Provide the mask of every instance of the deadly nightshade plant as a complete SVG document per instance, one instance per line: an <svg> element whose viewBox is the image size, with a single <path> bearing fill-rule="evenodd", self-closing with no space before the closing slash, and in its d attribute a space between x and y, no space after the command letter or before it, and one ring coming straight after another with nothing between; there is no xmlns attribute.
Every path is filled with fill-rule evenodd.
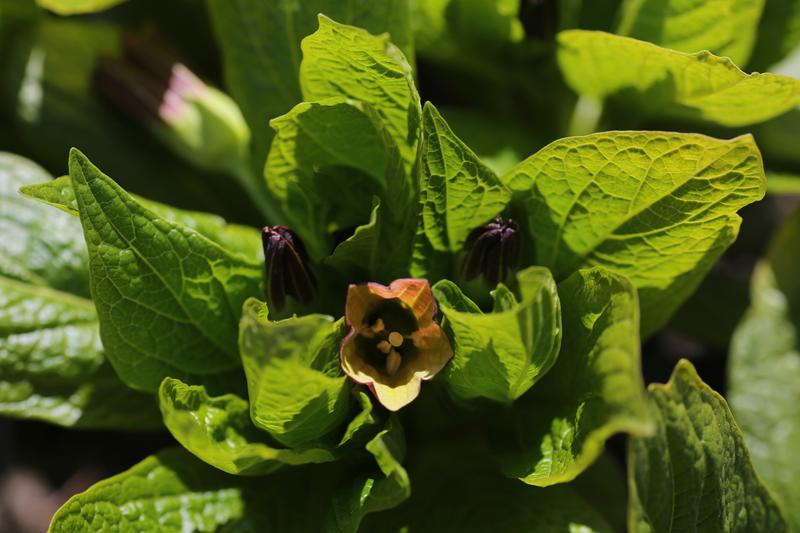
<svg viewBox="0 0 800 533"><path fill-rule="evenodd" d="M209 1L233 99L219 93L247 122L212 130L236 148L214 159L201 129L179 127L161 138L193 164L231 162L269 225L260 230L228 223L212 214L184 211L130 194L76 149L69 154L69 175L53 180L40 168L15 156L0 156L0 194L14 208L0 213L1 240L0 273L0 351L0 413L79 427L166 428L181 446L158 454L70 499L53 518L52 531L134 530L453 531L535 531L543 527L597 531L622 530L608 502L629 515L630 530L667 530L678 516L688 527L736 531L785 531L784 515L758 476L728 406L683 362L667 385L645 390L641 373L641 339L663 327L737 235L740 209L764 196L762 159L750 135L723 140L696 134L653 131L612 131L558 139L500 172L472 150L431 102L421 105L413 74L407 3L324 2L327 14L368 28L372 32L316 15L319 5L295 4L290 31L283 3ZM477 23L489 51L524 37L513 2L454 2L424 4L421 16L445 15L420 45L421 54L450 54ZM603 454L604 443L617 432L630 436L628 504L620 475ZM169 73L190 81L176 108L206 112L195 96L210 87L172 66ZM131 89L157 73L135 62L128 50L122 86ZM572 86L583 87L570 65L592 50L565 46L557 54ZM557 13L548 2L527 4L547 7L548 25L522 24L534 40L549 40ZM262 18L278 30L246 33L242 28ZM251 169L264 163L264 179L253 180ZM19 198L21 192L65 213ZM585 37L562 31L561 43ZM276 68L264 68L263 58L276 59ZM159 116L157 127L176 127Z"/></svg>

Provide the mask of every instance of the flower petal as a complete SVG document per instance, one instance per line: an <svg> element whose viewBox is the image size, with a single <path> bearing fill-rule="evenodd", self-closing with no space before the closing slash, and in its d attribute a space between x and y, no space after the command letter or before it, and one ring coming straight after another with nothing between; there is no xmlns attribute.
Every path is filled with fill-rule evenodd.
<svg viewBox="0 0 800 533"><path fill-rule="evenodd" d="M419 396L421 388L421 379L415 376L411 381L401 386L394 387L380 382L374 382L368 385L371 390L380 403L386 408L391 411L397 411L410 403Z"/></svg>
<svg viewBox="0 0 800 533"><path fill-rule="evenodd" d="M420 327L425 327L432 323L436 313L436 304L428 281L423 279L416 279L406 278L396 280L391 283L387 290L391 298L397 298L410 307L418 322Z"/></svg>

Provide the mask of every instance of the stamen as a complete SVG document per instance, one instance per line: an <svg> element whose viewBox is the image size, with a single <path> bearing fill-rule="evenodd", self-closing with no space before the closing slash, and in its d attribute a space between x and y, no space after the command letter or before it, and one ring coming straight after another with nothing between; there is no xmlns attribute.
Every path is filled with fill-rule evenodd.
<svg viewBox="0 0 800 533"><path fill-rule="evenodd" d="M388 337L388 340L391 345L396 348L401 346L404 340L402 334L395 332L391 332Z"/></svg>
<svg viewBox="0 0 800 533"><path fill-rule="evenodd" d="M401 356L398 351L392 349L389 353L386 360L386 372L391 376L395 374L399 368L401 364L402 360Z"/></svg>
<svg viewBox="0 0 800 533"><path fill-rule="evenodd" d="M377 343L377 348L382 352L385 354L389 354L392 349L392 347L389 341L383 340Z"/></svg>

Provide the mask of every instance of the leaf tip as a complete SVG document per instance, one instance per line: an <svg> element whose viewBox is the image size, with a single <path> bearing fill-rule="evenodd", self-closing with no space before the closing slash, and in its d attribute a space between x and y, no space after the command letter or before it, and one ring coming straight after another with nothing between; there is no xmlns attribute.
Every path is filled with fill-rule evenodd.
<svg viewBox="0 0 800 533"><path fill-rule="evenodd" d="M70 148L68 161L69 175L74 178L77 175L84 176L87 170L93 166L86 155L78 149L74 147Z"/></svg>
<svg viewBox="0 0 800 533"><path fill-rule="evenodd" d="M333 26L338 24L334 20L324 14L320 12L317 16L319 30L326 26Z"/></svg>

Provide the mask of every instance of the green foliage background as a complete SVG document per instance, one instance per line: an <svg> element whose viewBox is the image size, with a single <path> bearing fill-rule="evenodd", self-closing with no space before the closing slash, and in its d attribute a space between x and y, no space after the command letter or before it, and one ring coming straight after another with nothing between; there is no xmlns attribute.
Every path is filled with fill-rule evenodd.
<svg viewBox="0 0 800 533"><path fill-rule="evenodd" d="M800 132L800 3L795 0L384 0L262 0L152 1L0 0L0 329L0 415L80 429L169 432L174 445L70 498L53 517L51 531L151 530L176 531L800 531L799 461L792 452L800 446L799 303L800 215L784 216L800 189L797 137ZM421 277L429 280L455 357L413 404L390 413L339 368L339 345L349 329L343 320L347 284ZM125 57L127 31L166 40L177 58L207 82L200 94L183 97L192 119L174 123L157 112L137 122L101 97L93 80L99 60ZM259 226L288 224L305 243L319 288L315 301L277 310L266 301ZM498 215L518 221L522 250L520 266L498 286L465 278L461 267L469 235ZM714 364L727 366L726 399L703 381L704 359L670 353L671 378L660 372L654 343L677 335L710 353L731 353Z"/></svg>

